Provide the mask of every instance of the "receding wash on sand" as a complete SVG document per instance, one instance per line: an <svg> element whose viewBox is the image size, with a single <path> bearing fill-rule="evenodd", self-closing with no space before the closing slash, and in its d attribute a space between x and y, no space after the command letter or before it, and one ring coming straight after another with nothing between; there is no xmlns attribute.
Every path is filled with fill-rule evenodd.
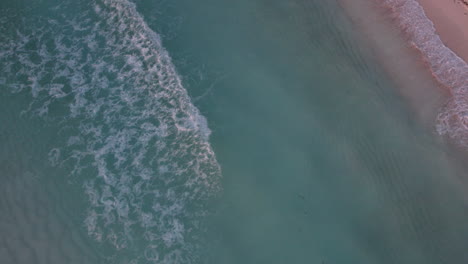
<svg viewBox="0 0 468 264"><path fill-rule="evenodd" d="M441 88L441 92L445 98L442 106L437 98L433 99L426 95L434 94L436 98L438 92L415 81L416 77L406 69L402 71L398 68L404 68L414 63L403 58L394 60L392 56L396 56L398 52L386 51L393 44L388 44L392 39L386 41L378 37L370 42L377 48L376 52L381 59L383 65L387 65L387 71L395 74L397 79L403 79L399 86L413 86L411 87L401 88L401 93L410 99L415 104L416 112L434 112L430 110L420 110L424 108L438 108L436 117L424 117L434 119L436 130L441 135L448 135L456 144L468 147L468 85L468 17L466 4L459 0L380 0L378 1L354 1L372 3L368 9L373 12L380 12L384 18L378 22L384 24L386 19L401 32L401 36L396 36L403 40L409 48L413 50L413 54L407 54L415 60L420 60ZM365 19L359 27L370 34L379 35L379 27L365 24L373 22ZM352 10L353 1L340 0L352 18L359 16L358 12ZM427 101L435 101L432 105ZM389 31L385 27L382 31Z"/></svg>
<svg viewBox="0 0 468 264"><path fill-rule="evenodd" d="M451 97L437 117L437 131L442 135L448 135L464 146L468 147L468 44L468 20L464 4L459 1L445 0L447 1L433 0L383 0L382 3L391 10L398 24L407 35L409 41L416 48L427 63L435 79L450 91Z"/></svg>

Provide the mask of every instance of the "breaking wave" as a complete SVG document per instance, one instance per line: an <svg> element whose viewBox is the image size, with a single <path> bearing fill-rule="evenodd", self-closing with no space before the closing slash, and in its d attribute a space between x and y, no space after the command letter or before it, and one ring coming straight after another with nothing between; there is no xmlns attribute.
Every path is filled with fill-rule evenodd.
<svg viewBox="0 0 468 264"><path fill-rule="evenodd" d="M63 3L56 7L52 17L33 17L19 19L11 19L5 14L0 27L0 85L10 88L11 92L30 94L32 98L26 113L60 124L64 142L49 152L49 159L52 165L70 168L70 177L82 184L89 200L89 209L84 223L87 231L93 238L116 249L112 263L195 263L200 220L206 213L206 202L219 191L220 168L208 141L210 133L206 120L192 103L158 35L149 28L132 3L125 0L103 0L99 1Z"/></svg>
<svg viewBox="0 0 468 264"><path fill-rule="evenodd" d="M439 134L449 136L464 146L468 146L468 64L447 47L443 43L438 35L432 22L425 14L423 9L416 0L381 0L385 5L391 9L401 27L406 33L412 45L420 51L437 81L445 87L447 87L452 95L450 99L441 111L437 118L437 130Z"/></svg>

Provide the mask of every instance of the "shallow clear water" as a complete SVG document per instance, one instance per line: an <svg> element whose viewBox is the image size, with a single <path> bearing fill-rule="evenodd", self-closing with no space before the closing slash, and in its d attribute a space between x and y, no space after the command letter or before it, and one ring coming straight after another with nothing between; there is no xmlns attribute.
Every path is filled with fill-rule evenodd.
<svg viewBox="0 0 468 264"><path fill-rule="evenodd" d="M335 1L288 1L193 1L106 0L27 3L13 1L1 3L0 51L1 119L0 194L0 263L413 263L463 263L467 260L468 216L462 182L464 168L437 139L433 130L423 127L397 92L395 84L385 73Z"/></svg>

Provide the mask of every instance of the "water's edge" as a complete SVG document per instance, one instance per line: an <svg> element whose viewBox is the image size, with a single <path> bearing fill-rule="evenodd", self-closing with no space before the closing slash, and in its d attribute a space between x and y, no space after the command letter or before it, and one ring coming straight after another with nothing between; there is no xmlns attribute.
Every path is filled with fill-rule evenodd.
<svg viewBox="0 0 468 264"><path fill-rule="evenodd" d="M431 20L427 17L421 5L415 0L382 0L381 4L386 8L390 10L399 26L405 33L411 45L418 50L425 61L435 79L450 91L451 97L442 109L437 117L437 130L440 135L447 135L454 139L461 145L468 146L468 64L444 44L436 32L434 25Z"/></svg>

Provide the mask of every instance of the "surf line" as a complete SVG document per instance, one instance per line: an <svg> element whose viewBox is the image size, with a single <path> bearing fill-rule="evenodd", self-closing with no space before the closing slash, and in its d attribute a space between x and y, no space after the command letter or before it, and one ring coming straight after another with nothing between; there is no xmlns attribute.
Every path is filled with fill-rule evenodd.
<svg viewBox="0 0 468 264"><path fill-rule="evenodd" d="M427 64L430 71L437 82L448 90L451 96L449 100L442 108L437 117L436 130L441 135L446 135L453 139L459 144L468 147L468 64L443 43L440 37L437 33L433 23L427 16L422 6L415 0L381 0L382 5L386 8L390 10L398 25L406 35L411 45L418 51Z"/></svg>

